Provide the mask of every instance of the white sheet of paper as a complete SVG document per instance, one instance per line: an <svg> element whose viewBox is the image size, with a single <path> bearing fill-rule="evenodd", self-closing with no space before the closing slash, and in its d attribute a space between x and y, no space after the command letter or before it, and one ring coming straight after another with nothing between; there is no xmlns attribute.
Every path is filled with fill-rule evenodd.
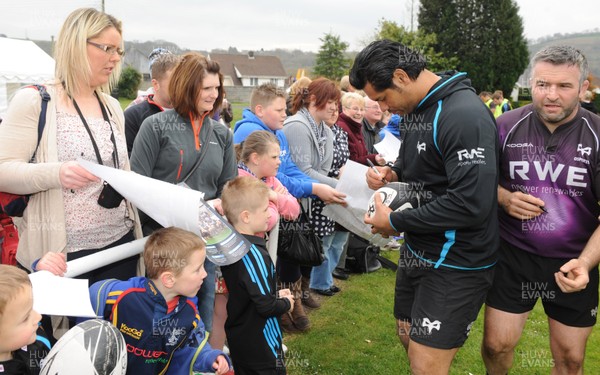
<svg viewBox="0 0 600 375"><path fill-rule="evenodd" d="M346 194L346 207L339 205L331 204L324 207L323 214L334 220L347 229L360 236L368 240L373 244L377 246L382 246L390 241L377 234L372 234L370 226L364 223L364 216L367 210L369 201L375 191L368 187L366 180L367 166L348 160L345 166L341 177L335 189Z"/></svg>
<svg viewBox="0 0 600 375"><path fill-rule="evenodd" d="M374 144L374 148L377 150L380 155L382 155L387 162L395 162L398 156L401 145L401 141L388 131L384 129L380 131L385 133L384 139L378 143Z"/></svg>
<svg viewBox="0 0 600 375"><path fill-rule="evenodd" d="M347 195L346 202L349 208L350 207L367 210L369 200L374 191L367 186L366 179L366 174L369 167L350 160L348 160L343 168L343 172L336 186L336 190L344 193Z"/></svg>
<svg viewBox="0 0 600 375"><path fill-rule="evenodd" d="M32 283L33 295L33 309L41 314L64 316L85 317L96 317L89 298L88 279L75 279L57 276L47 271L39 271L28 275Z"/></svg>

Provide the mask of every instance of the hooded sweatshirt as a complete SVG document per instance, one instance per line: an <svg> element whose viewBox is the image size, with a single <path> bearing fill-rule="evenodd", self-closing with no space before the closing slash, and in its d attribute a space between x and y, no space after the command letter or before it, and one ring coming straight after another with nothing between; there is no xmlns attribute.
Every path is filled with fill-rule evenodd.
<svg viewBox="0 0 600 375"><path fill-rule="evenodd" d="M392 226L400 232L405 232L405 240L409 251L433 267L455 270L479 270L492 267L496 260L495 254L499 244L497 210L498 160L498 135L492 114L475 93L464 73L446 72L421 101L413 112L404 116L403 142L398 159L393 167L400 181L408 183L422 199L420 207L393 213L389 217Z"/></svg>
<svg viewBox="0 0 600 375"><path fill-rule="evenodd" d="M243 110L243 118L235 124L234 131L234 143L238 144L245 140L252 132L259 130L266 130L276 135L280 145L280 155L281 163L276 177L294 197L299 198L309 197L312 193L312 184L314 181L301 171L298 168L290 158L289 146L285 135L282 130L273 130L269 128L249 109Z"/></svg>

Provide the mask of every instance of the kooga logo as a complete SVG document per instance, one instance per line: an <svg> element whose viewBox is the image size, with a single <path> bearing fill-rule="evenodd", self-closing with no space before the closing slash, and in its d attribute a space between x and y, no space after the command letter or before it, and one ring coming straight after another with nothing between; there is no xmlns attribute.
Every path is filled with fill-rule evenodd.
<svg viewBox="0 0 600 375"><path fill-rule="evenodd" d="M514 143L510 144L506 144L506 147L511 148L521 148L530 147L534 147L532 143Z"/></svg>

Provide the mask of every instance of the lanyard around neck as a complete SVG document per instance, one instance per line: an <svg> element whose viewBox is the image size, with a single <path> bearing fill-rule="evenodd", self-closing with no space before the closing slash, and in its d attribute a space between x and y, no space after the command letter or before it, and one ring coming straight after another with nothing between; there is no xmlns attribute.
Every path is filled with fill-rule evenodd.
<svg viewBox="0 0 600 375"><path fill-rule="evenodd" d="M97 93L94 92L100 106L102 113L103 118L105 122L109 125L111 132L111 136L110 138L113 144L113 152L112 154L114 167L118 169L120 164L119 165L119 161L117 147L113 129L109 118L105 108L98 96ZM102 159L100 154L99 149L91 131L75 99L72 97L72 102L89 136L97 158L99 164L103 165Z"/></svg>

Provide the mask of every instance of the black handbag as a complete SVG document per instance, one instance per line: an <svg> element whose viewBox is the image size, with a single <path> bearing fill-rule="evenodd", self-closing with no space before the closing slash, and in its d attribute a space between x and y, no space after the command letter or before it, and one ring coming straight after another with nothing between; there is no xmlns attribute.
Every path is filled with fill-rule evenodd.
<svg viewBox="0 0 600 375"><path fill-rule="evenodd" d="M301 210L299 217L295 220L290 221L282 219L279 225L279 230L277 256L283 260L303 266L318 266L322 264L324 260L322 241L315 231L302 204L300 204Z"/></svg>
<svg viewBox="0 0 600 375"><path fill-rule="evenodd" d="M370 242L353 233L350 233L347 246L347 254L345 266L353 273L370 273L382 268L383 265L380 259L386 259L379 256L380 248L369 243ZM394 272L397 268L397 264L393 266ZM389 262L385 264L389 267Z"/></svg>

